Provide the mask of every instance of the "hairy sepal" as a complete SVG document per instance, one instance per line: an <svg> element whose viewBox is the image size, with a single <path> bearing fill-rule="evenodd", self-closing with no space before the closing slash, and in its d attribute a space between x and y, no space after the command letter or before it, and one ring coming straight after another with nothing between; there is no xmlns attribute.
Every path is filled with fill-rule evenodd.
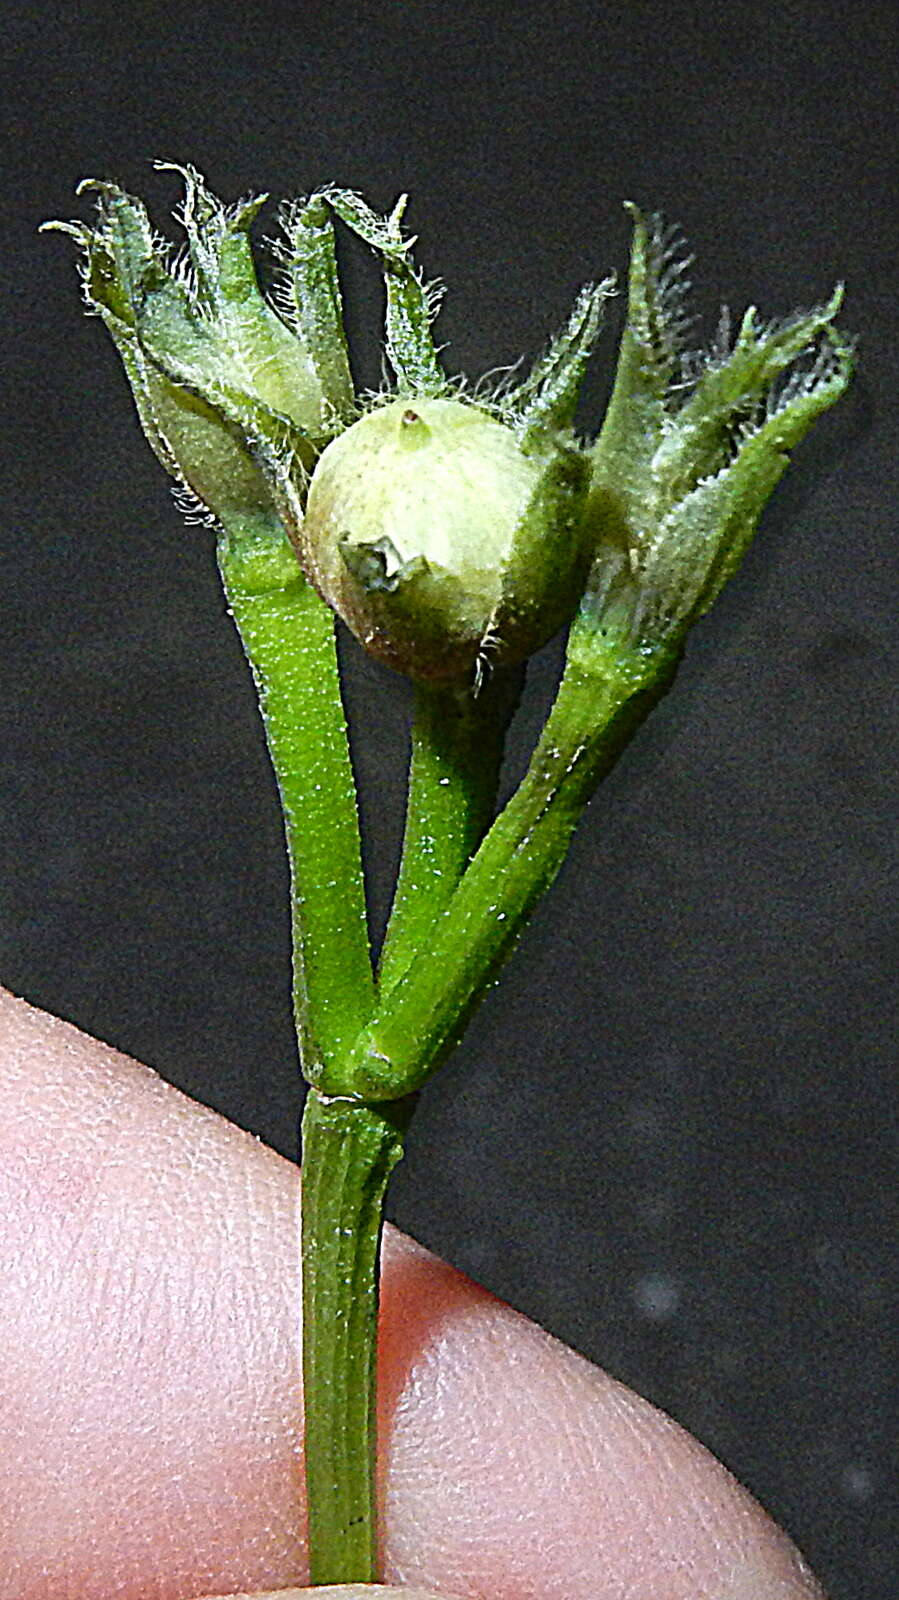
<svg viewBox="0 0 899 1600"><path fill-rule="evenodd" d="M98 223L52 224L74 236L83 249L82 278L87 308L104 321L120 352L147 439L168 472L218 520L274 510L285 520L298 521L303 482L326 438L331 409L322 394L304 346L270 309L259 292L246 231L261 202L254 199L228 211L213 198L192 169L184 169L186 192L181 215L188 241L187 255L178 260L154 232L142 204L114 185L89 180L80 187L98 193Z"/></svg>
<svg viewBox="0 0 899 1600"><path fill-rule="evenodd" d="M396 377L397 391L400 396L431 397L443 394L448 386L431 330L443 297L440 284L427 284L416 267L412 255L415 238L403 236L401 224L408 198L402 195L386 218L375 213L359 195L350 190L331 188L321 192L321 196L345 225L380 256L387 297L385 327L387 357Z"/></svg>
<svg viewBox="0 0 899 1600"><path fill-rule="evenodd" d="M789 462L789 454L815 420L843 394L851 373L851 349L833 325L842 297L839 289L827 303L779 323L761 324L753 307L745 315L732 348L719 344L701 355L686 350L685 267L672 248L678 236L632 208L635 220L627 319L613 394L606 420L593 451L588 523L596 551L582 612L593 619L600 648L643 660L674 647L694 620L707 610L744 555L766 503Z"/></svg>
<svg viewBox="0 0 899 1600"><path fill-rule="evenodd" d="M572 428L583 379L600 331L606 301L615 293L615 278L610 277L597 284L586 285L580 292L565 329L551 341L544 355L538 359L527 379L507 396L508 409L517 420L524 447L550 430L564 433Z"/></svg>

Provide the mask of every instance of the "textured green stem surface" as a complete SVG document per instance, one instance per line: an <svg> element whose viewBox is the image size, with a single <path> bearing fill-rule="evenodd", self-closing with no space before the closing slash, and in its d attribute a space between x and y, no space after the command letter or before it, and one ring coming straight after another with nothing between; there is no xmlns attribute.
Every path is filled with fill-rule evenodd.
<svg viewBox="0 0 899 1600"><path fill-rule="evenodd" d="M306 1473L309 1525L310 1580L313 1585L373 1581L377 1578L376 1449L377 1441L376 1372L379 1252L384 1197L390 1174L402 1154L403 1138L413 1106L409 1100L376 1105L341 1099L327 1100L311 1089L303 1118L303 1353Z"/></svg>
<svg viewBox="0 0 899 1600"><path fill-rule="evenodd" d="M392 988L430 937L435 921L447 904L493 819L506 731L518 701L522 678L520 671L499 670L477 695L467 686L416 683L406 821L401 864L378 972L382 992Z"/></svg>
<svg viewBox="0 0 899 1600"><path fill-rule="evenodd" d="M441 917L401 980L383 998L378 1010L334 1075L333 1090L383 1098L417 1090L454 1042L522 930L530 911L563 863L574 827L596 786L667 687L674 664L638 688L619 677L602 679L571 662L525 778L489 831Z"/></svg>
<svg viewBox="0 0 899 1600"><path fill-rule="evenodd" d="M369 1017L374 1001L356 801L336 659L333 615L300 573L294 555L281 530L255 538L244 529L230 530L220 545L220 567L229 604L255 677L268 745L281 797L290 865L294 960L294 1002L305 1076L315 1082L330 1062L340 1058Z"/></svg>

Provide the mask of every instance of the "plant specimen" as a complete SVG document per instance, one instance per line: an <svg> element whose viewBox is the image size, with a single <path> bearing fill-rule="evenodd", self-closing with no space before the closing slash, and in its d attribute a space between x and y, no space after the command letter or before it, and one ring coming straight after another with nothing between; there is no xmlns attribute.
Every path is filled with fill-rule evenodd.
<svg viewBox="0 0 899 1600"><path fill-rule="evenodd" d="M771 324L749 309L733 336L726 317L709 349L691 351L680 236L635 209L627 313L611 403L594 443L575 435L576 403L613 281L586 286L563 329L526 377L511 374L496 391L447 377L432 331L440 296L422 280L402 228L403 202L382 218L354 193L330 188L282 210L276 290L268 300L258 286L249 233L263 199L225 208L188 167L181 211L187 251L179 255L153 232L143 205L112 184L91 182L100 210L95 224L57 223L80 243L86 304L104 321L121 355L146 436L190 509L215 528L222 582L255 679L283 810L291 873L295 1012L302 1068L310 1087L303 1122L303 1226L305 1451L312 1583L360 1581L376 1577L374 1470L378 1252L385 1190L420 1088L452 1047L562 861L581 810L627 740L671 683L688 633L738 565L793 447L849 382L851 350L834 325L840 299ZM356 801L335 647L335 612L366 649L416 684L404 843L389 925L377 962L369 949ZM386 356L393 378L384 393L357 395L348 358L335 251L335 221L352 231L377 254L386 283ZM530 654L567 627L565 662L555 699L522 781L501 811L495 798L504 741Z"/></svg>

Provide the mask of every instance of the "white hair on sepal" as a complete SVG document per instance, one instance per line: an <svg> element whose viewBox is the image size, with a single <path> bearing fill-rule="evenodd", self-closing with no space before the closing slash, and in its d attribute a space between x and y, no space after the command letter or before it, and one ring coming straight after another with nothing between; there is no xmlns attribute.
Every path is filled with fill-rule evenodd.
<svg viewBox="0 0 899 1600"><path fill-rule="evenodd" d="M672 396L679 395L686 401L695 389L706 372L716 371L726 365L733 352L733 320L730 307L724 303L721 308L715 331L707 345L698 345L680 350L677 355L678 377L673 377L669 385L669 392ZM698 319L690 316L683 326L693 325Z"/></svg>
<svg viewBox="0 0 899 1600"><path fill-rule="evenodd" d="M707 349L707 365L717 367L723 365L730 356L733 346L733 317L729 305L722 304L716 329Z"/></svg>
<svg viewBox="0 0 899 1600"><path fill-rule="evenodd" d="M218 518L187 483L182 481L174 483L170 486L170 492L177 508L186 524L217 530L220 526Z"/></svg>
<svg viewBox="0 0 899 1600"><path fill-rule="evenodd" d="M689 331L696 324L697 316L686 309L691 287L689 271L695 260L679 224L666 224L661 214L655 213L648 219L649 235L647 261L655 282L663 333L671 358L677 358L685 348Z"/></svg>
<svg viewBox="0 0 899 1600"><path fill-rule="evenodd" d="M493 659L501 647L502 639L494 617L490 617L479 642L473 670L472 692L476 699L483 691L493 674L495 664Z"/></svg>
<svg viewBox="0 0 899 1600"><path fill-rule="evenodd" d="M197 302L198 290L196 271L187 244L175 252L169 247L164 258L160 254L161 262L173 283L184 290L192 302ZM197 303L195 308L201 315L206 310Z"/></svg>
<svg viewBox="0 0 899 1600"><path fill-rule="evenodd" d="M295 336L302 339L302 332L295 300L289 282L279 273L266 288L264 297L268 305Z"/></svg>
<svg viewBox="0 0 899 1600"><path fill-rule="evenodd" d="M844 350L825 327L803 354L794 362L781 381L773 383L767 397L766 411L767 417L773 417L788 409L795 401L809 395L833 381L840 374Z"/></svg>
<svg viewBox="0 0 899 1600"><path fill-rule="evenodd" d="M422 291L426 312L429 322L433 322L439 313L447 292L446 283L439 277L427 281L416 271L415 277Z"/></svg>
<svg viewBox="0 0 899 1600"><path fill-rule="evenodd" d="M471 387L470 393L473 400L478 403L483 402L501 408L506 394L510 391L518 376L525 359L522 354L512 363L497 365L484 372Z"/></svg>

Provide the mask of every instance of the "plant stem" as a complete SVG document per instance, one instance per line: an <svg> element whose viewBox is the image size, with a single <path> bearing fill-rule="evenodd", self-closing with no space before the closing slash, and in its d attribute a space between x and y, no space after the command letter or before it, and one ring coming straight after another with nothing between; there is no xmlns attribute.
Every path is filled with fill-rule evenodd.
<svg viewBox="0 0 899 1600"><path fill-rule="evenodd" d="M270 753L280 793L290 865L294 964L294 1005L304 1073L313 1082L343 1054L371 1014L375 993L370 961L356 800L337 666L332 613L303 577L279 524L273 530L230 526L218 552L225 591L255 678Z"/></svg>
<svg viewBox="0 0 899 1600"><path fill-rule="evenodd" d="M303 1120L303 1360L309 1556L312 1584L374 1581L377 1577L376 1456L376 1370L379 1246L387 1182L401 1152L416 1089L463 1026L538 896L559 868L580 810L629 733L659 695L571 660L522 786L489 831L505 730L517 696L516 678L503 674L481 695L427 687L417 691L404 854L382 966L380 1010L374 1018L375 989L369 956L357 813L330 613L299 573L282 531L257 522L228 528L218 551L226 592L253 670L283 808L291 870L295 1005L304 1071L312 1083Z"/></svg>
<svg viewBox="0 0 899 1600"><path fill-rule="evenodd" d="M376 1365L379 1251L385 1190L391 1172L401 1156L403 1138L412 1109L412 1100L377 1105L344 1099L327 1100L311 1088L303 1119L303 1352L306 1480L308 1497L310 1578L312 1585L375 1581L377 1577L376 1461Z"/></svg>
<svg viewBox="0 0 899 1600"><path fill-rule="evenodd" d="M468 685L416 683L406 821L401 864L378 973L382 993L392 988L427 941L437 917L443 911L492 820L506 731L519 697L522 672L498 670L477 696Z"/></svg>
<svg viewBox="0 0 899 1600"><path fill-rule="evenodd" d="M336 659L333 615L306 582L280 528L257 524L229 526L218 551L224 586L255 680L283 809L291 875L295 1009L304 1073L314 1082L349 1046L370 1015L374 1003L355 794ZM306 1477L310 1564L313 1583L371 1581L376 1577L376 1357L379 1244L387 1179L402 1152L402 1136L412 1108L411 1100L381 1108L350 1101L327 1101L311 1088L303 1120L303 1349Z"/></svg>
<svg viewBox="0 0 899 1600"><path fill-rule="evenodd" d="M522 784L491 828L430 937L397 985L384 997L377 1012L335 1074L332 1091L383 1097L406 1094L420 1087L459 1036L470 1013L518 937L534 904L562 865L574 827L594 789L669 684L674 662L641 687L617 676L601 678L570 660L557 697Z"/></svg>

